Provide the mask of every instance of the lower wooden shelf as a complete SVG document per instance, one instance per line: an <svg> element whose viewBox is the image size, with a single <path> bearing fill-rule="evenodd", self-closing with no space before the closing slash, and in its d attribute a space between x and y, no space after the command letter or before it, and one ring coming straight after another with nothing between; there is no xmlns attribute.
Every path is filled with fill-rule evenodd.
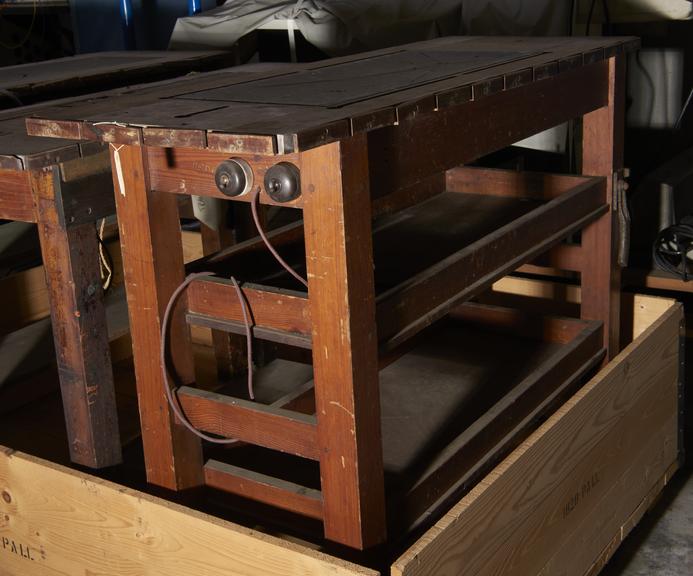
<svg viewBox="0 0 693 576"><path fill-rule="evenodd" d="M348 556L325 543L264 531L260 525L206 505L204 514L189 501L185 507L141 490L137 476L126 469L103 471L102 475L118 479L119 484L43 459L40 441L27 453L14 452L10 446L0 449L0 575L5 576L64 575L92 573L186 576L203 573L210 576L378 575L430 576L444 574L583 575L596 573L639 519L678 466L679 446L680 339L683 308L670 300L637 296L622 314L634 338L617 357L554 410L539 427L472 486L434 525L407 547L393 546L372 557ZM15 426L25 425L28 437L42 423L28 412L25 418L12 418ZM9 432L0 425L0 444L20 430ZM428 396L416 393L422 404Z"/></svg>
<svg viewBox="0 0 693 576"><path fill-rule="evenodd" d="M432 523L444 507L473 486L485 473L532 431L541 419L579 387L580 378L603 360L601 323L565 318L543 317L501 307L466 303L452 311L446 318L419 335L381 363L380 379L381 429L389 515L388 532L391 544ZM222 451L214 460L208 484L243 497L263 501L270 497L275 506L321 519L320 479L315 444L314 401L310 366L275 359L255 374L256 403L226 395L226 389L215 393L185 388L178 393L186 415L196 427L207 432L239 439L256 445ZM301 393L307 414L285 411L283 398L292 398ZM244 377L228 386L231 393L244 389ZM277 454L276 450L309 459L308 462ZM270 514L262 510L265 523Z"/></svg>

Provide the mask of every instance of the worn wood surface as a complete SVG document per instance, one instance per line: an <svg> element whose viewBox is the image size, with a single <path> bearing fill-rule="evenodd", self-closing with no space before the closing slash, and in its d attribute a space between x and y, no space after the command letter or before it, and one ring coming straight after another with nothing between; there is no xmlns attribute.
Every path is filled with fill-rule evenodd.
<svg viewBox="0 0 693 576"><path fill-rule="evenodd" d="M96 230L91 223L68 227L61 220L58 208L61 185L58 168L31 172L31 182L35 197L41 248L49 295L57 361L70 446L71 458L77 463L95 468L114 465L121 461L121 453L103 293L99 270Z"/></svg>
<svg viewBox="0 0 693 576"><path fill-rule="evenodd" d="M582 271L582 318L602 320L605 324L605 342L611 359L619 351L620 271L617 261L617 249L620 231L617 221L617 210L614 186L614 175L623 169L623 147L625 112L625 59L620 56L609 59L608 105L586 115L583 119L582 173L591 176L604 176L607 180L607 201L612 209L582 232L582 248L589 256Z"/></svg>
<svg viewBox="0 0 693 576"><path fill-rule="evenodd" d="M568 192L520 216L468 243L458 250L429 266L417 274L405 279L378 295L378 332L380 340L387 340L393 345L401 342L442 316L455 305L477 294L501 277L545 251L599 216L604 210L604 182L596 180L583 182ZM471 195L469 205L478 209L479 200L473 200ZM412 260L417 251L414 247L406 257ZM385 268L393 268L392 263L383 258ZM451 195L457 200L457 192Z"/></svg>
<svg viewBox="0 0 693 576"><path fill-rule="evenodd" d="M308 149L361 132L399 123L423 113L437 111L505 91L512 92L555 75L568 74L592 66L612 54L634 49L639 44L633 38L500 38L448 37L435 40L299 66L278 72L261 74L246 86L271 84L277 88L262 92L265 102L249 102L232 93L239 88L233 79L206 88L193 82L179 82L177 95L166 102L127 107L114 100L111 110L98 110L85 106L69 119L43 114L29 122L31 133L69 137L77 133L90 138L130 144L143 141L142 126L167 129L167 143L172 146L208 145L209 137L223 138L223 143L215 142L215 149L238 153L274 150L283 153ZM384 72L393 61L421 56L430 59L442 59L451 68L445 77L430 76L422 86L419 81L392 85ZM334 88L342 92L338 102L317 102L311 82L328 78L342 68L359 68L367 58L370 74L376 74L381 67L384 73L372 81L356 103L356 90L364 90L346 77ZM503 58L486 61L481 68L462 66L473 54L484 58L506 54ZM300 90L280 103L273 103L286 88ZM96 123L112 123L106 135L102 128L91 130ZM113 129L115 121L127 127L119 130ZM301 105L308 97L314 105ZM231 92L229 96L220 96L221 91Z"/></svg>
<svg viewBox="0 0 693 576"><path fill-rule="evenodd" d="M319 491L237 467L212 460L205 463L205 481L208 486L241 496L268 504L312 518L322 519L322 498Z"/></svg>
<svg viewBox="0 0 693 576"><path fill-rule="evenodd" d="M449 573L464 574L563 574L570 565L570 574L585 574L613 536L612 527L625 520L678 457L678 423L679 337L682 307L673 303L662 316L560 409L525 442L506 459L393 565L393 575L416 575ZM576 543L590 538L595 531L596 537L582 556L576 556ZM563 551L569 555L552 565L546 560Z"/></svg>
<svg viewBox="0 0 693 576"><path fill-rule="evenodd" d="M31 185L28 173L14 170L0 170L0 198L2 198L2 202L0 202L0 218L15 221L32 222L36 222L36 218L34 200L31 190Z"/></svg>
<svg viewBox="0 0 693 576"><path fill-rule="evenodd" d="M171 489L191 487L202 483L202 458L200 441L176 421L166 401L160 356L162 316L169 298L184 276L184 271L177 200L173 195L150 191L146 157L140 148L127 146L120 148L111 146L112 157L119 156L113 177L116 199L133 349L137 351L135 363L147 476L151 483ZM170 372L175 374L174 384L190 384L194 378L189 334L182 311L179 307L171 319L169 344Z"/></svg>
<svg viewBox="0 0 693 576"><path fill-rule="evenodd" d="M3 447L0 451L0 491L5 497L0 499L0 537L24 546L25 556L0 548L0 575L5 576L70 576L88 571L94 574L106 572L113 576L147 575L152 576L189 576L202 570L210 576L379 576L377 572L291 542L134 490Z"/></svg>
<svg viewBox="0 0 693 576"><path fill-rule="evenodd" d="M29 548L33 562L20 554L1 556L0 573L9 576L67 575L86 568L97 574L106 568L117 576L143 573L185 575L203 566L211 575L234 575L358 574L378 576L376 572L293 543L291 538L268 536L261 531L247 529L116 484L4 448L0 452L0 492L8 495L0 499L0 535ZM553 559L549 558L555 548L538 545L528 557L545 566L542 570L518 573L548 575L564 573L593 576L668 481L677 466L673 459L660 475L660 464L670 453L666 438L675 422L664 425L660 434L650 425L661 420L660 401L675 413L675 399L666 393L639 414L638 420L606 418L614 406L625 404L624 413L634 413L632 404L645 398L643 386L660 389L663 381L676 378L669 367L672 360L662 341L667 330L676 333L678 322L671 323L672 301L638 295L634 308L636 332L644 336L552 416L546 424L476 488L482 493L496 488L506 475L513 492L534 472L550 469L538 467L533 457L539 452L555 452L557 457L569 459L554 487L562 496L555 505L560 515L576 489L581 492L580 503L567 515L576 532L561 531L563 547ZM581 470L570 472L573 460L591 452L584 437L593 434L604 447L604 430L616 426L634 435L641 426L650 437L641 442L611 436L606 460L606 474L583 495ZM611 464L620 469L625 457L631 463L627 473L614 483ZM551 518L539 528L553 541L559 526ZM600 424L583 430L572 418L582 424L596 413L606 417ZM436 536L444 539L456 525L465 522L465 511ZM427 555L409 557L418 570L425 570L429 559ZM475 540L473 550L488 551L483 536ZM653 365L667 366L665 378L653 366L643 371L636 368ZM666 448L656 451L645 446L649 440ZM564 424L579 426L555 433ZM555 504L552 492L540 491ZM465 498L463 510L474 511ZM457 551L443 543L442 550ZM467 555L458 556L464 567ZM428 545L430 533L420 541ZM634 389L638 400L631 399Z"/></svg>
<svg viewBox="0 0 693 576"><path fill-rule="evenodd" d="M235 438L258 445L312 459L319 458L319 451L316 439L316 426L314 417L241 399L183 386L178 393L185 414L197 428L227 438Z"/></svg>
<svg viewBox="0 0 693 576"><path fill-rule="evenodd" d="M310 336L312 327L308 299L305 293L273 289L269 287L244 284L242 288L251 312L251 321L254 326L271 328ZM188 311L193 314L203 315L219 319L243 323L242 307L235 289L230 281L223 278L211 277L208 281L202 278L192 282L188 290Z"/></svg>
<svg viewBox="0 0 693 576"><path fill-rule="evenodd" d="M357 548L368 548L385 540L384 486L380 437L380 420L378 382L378 362L369 202L367 153L365 134L344 142L327 145L304 155L302 176L306 193L304 208L309 299L313 331L313 354L318 440L324 509L324 531L327 538Z"/></svg>
<svg viewBox="0 0 693 576"><path fill-rule="evenodd" d="M122 51L77 55L40 62L5 67L0 82L0 88L11 93L24 104L82 94L98 89L102 90L122 85L126 78L128 83L166 78L195 70L199 71L228 66L232 66L236 62L234 52L212 51L201 52L169 51Z"/></svg>

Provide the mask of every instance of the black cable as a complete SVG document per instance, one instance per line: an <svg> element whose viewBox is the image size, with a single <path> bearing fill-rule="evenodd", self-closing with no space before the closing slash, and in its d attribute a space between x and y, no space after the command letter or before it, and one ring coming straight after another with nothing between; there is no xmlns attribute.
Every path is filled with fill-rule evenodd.
<svg viewBox="0 0 693 576"><path fill-rule="evenodd" d="M660 269L680 278L684 281L688 281L691 272L686 254L693 250L693 225L686 222L682 222L662 230L658 235L653 245L652 254L655 265Z"/></svg>
<svg viewBox="0 0 693 576"><path fill-rule="evenodd" d="M585 36L589 36L590 28L591 23L595 6L596 4L596 0L592 0L588 14L585 31Z"/></svg>
<svg viewBox="0 0 693 576"><path fill-rule="evenodd" d="M167 304L162 318L160 338L161 345L159 350L165 395L168 403L174 413L183 426L200 439L217 444L233 444L239 440L231 438L220 438L206 434L195 427L185 414L177 396L177 389L172 388L169 376L167 357L168 327L176 302L187 289L191 282L199 278L213 276L212 272L190 273L179 286L173 292ZM251 400L255 400L253 385L253 360L252 309L235 277L229 276L236 293L242 312L246 335L248 372L247 377L248 394ZM284 261L270 242L264 231L259 218L257 205L259 201L259 187L252 193L251 202L251 211L258 232L264 244L281 266L299 281L308 287L307 281L298 274Z"/></svg>
<svg viewBox="0 0 693 576"><path fill-rule="evenodd" d="M608 0L602 0L603 11L604 15L604 19L606 26L607 35L611 35L611 23L610 12L608 6Z"/></svg>
<svg viewBox="0 0 693 576"><path fill-rule="evenodd" d="M608 0L602 0L602 4L604 19L605 25L606 23L607 34L611 34L611 21L610 12L608 6ZM588 14L585 31L585 36L589 36L591 23L593 17L594 11L596 4L596 0L592 0Z"/></svg>

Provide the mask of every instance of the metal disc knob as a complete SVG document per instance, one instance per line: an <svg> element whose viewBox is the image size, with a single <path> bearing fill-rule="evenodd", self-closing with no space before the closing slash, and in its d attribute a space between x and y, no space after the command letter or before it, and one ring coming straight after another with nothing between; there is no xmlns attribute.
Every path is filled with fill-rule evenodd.
<svg viewBox="0 0 693 576"><path fill-rule="evenodd" d="M245 161L238 159L231 159L223 161L219 164L215 171L215 183L220 192L231 197L237 196L248 191L252 185L252 172L250 172L250 168Z"/></svg>
<svg viewBox="0 0 693 576"><path fill-rule="evenodd" d="M291 201L299 197L301 193L300 184L300 173L298 168L293 164L286 162L280 162L267 170L264 180L265 189L269 195L274 201L283 203Z"/></svg>

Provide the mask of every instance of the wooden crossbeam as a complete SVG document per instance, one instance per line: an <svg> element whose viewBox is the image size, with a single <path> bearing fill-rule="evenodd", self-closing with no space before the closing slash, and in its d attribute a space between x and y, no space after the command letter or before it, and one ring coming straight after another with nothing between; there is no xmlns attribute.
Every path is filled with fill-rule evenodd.
<svg viewBox="0 0 693 576"><path fill-rule="evenodd" d="M178 398L185 414L192 424L198 429L227 438L236 438L242 441L317 461L319 454L317 442L315 417L195 388L181 387L178 391Z"/></svg>
<svg viewBox="0 0 693 576"><path fill-rule="evenodd" d="M210 460L204 465L205 480L206 484L211 487L309 517L321 520L323 516L323 509L322 496L319 490L312 489L287 481L214 460Z"/></svg>

